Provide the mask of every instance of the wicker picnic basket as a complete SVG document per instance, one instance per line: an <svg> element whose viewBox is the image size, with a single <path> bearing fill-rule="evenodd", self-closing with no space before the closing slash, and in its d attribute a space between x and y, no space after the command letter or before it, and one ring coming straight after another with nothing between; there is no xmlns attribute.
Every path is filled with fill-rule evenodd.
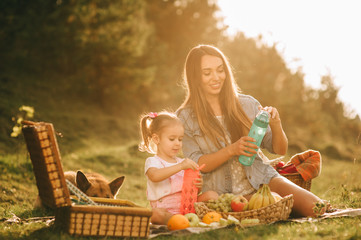
<svg viewBox="0 0 361 240"><path fill-rule="evenodd" d="M302 178L301 174L297 173L291 173L287 174L282 174L280 175L286 178L294 183L299 186L309 191L310 191L311 187L311 180L306 181Z"/></svg>
<svg viewBox="0 0 361 240"><path fill-rule="evenodd" d="M43 205L55 209L55 224L70 234L78 236L93 236L130 237L142 237L147 238L149 235L151 210L137 205L130 201L124 200L97 198L92 198L97 205L73 205L70 196L65 180L59 151L54 129L52 123L36 122L24 122L23 132L32 163L40 198Z"/></svg>
<svg viewBox="0 0 361 240"><path fill-rule="evenodd" d="M311 187L311 183L312 179L305 181L302 177L300 173L296 172L297 173L292 173L282 174L280 175L286 178L294 183L299 186L309 191L310 191ZM276 161L272 163L271 164L272 167L276 168L276 164L281 161L281 159L278 161Z"/></svg>
<svg viewBox="0 0 361 240"><path fill-rule="evenodd" d="M243 219L253 219L258 218L261 224L266 224L282 220L287 220L291 212L294 200L293 199L293 194L286 196L282 199L275 203L258 209L251 210L239 212L219 212L223 218L227 219L229 215L234 217L241 221ZM207 213L215 210L208 208L204 202L196 202L195 205L196 213L201 219Z"/></svg>

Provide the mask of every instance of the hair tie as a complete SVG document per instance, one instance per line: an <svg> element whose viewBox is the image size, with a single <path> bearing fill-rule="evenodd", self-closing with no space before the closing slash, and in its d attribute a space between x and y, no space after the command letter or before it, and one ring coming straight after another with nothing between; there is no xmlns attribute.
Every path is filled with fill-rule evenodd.
<svg viewBox="0 0 361 240"><path fill-rule="evenodd" d="M150 112L148 115L149 117L153 119L159 115L155 112Z"/></svg>

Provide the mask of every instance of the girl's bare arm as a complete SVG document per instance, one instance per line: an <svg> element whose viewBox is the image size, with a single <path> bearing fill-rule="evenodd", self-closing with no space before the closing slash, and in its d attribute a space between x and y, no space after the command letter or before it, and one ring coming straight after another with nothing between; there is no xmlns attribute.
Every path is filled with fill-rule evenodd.
<svg viewBox="0 0 361 240"><path fill-rule="evenodd" d="M197 169L198 165L193 161L189 159L185 159L180 163L170 167L162 168L158 168L152 167L147 170L146 174L151 181L155 182L159 182L164 180L168 178L182 170L189 169L187 168Z"/></svg>

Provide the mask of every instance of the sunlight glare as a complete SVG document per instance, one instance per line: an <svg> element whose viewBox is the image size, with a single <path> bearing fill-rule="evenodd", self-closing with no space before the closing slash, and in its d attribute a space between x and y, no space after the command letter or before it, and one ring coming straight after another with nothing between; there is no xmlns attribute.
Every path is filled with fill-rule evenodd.
<svg viewBox="0 0 361 240"><path fill-rule="evenodd" d="M225 24L229 26L228 33L233 36L237 31L241 31L248 37L255 38L261 34L264 43L270 46L274 44L292 71L302 70L305 75L305 84L319 89L321 76L330 73L334 78L335 85L340 87L339 96L342 101L356 111L361 117L361 99L359 91L354 85L361 80L359 55L361 57L361 29L359 25L361 21L361 14L358 13L360 4L357 0L340 1L332 0L319 0L315 1L307 0L300 1L290 0L241 0L237 1L229 0L219 0L218 3L221 9Z"/></svg>

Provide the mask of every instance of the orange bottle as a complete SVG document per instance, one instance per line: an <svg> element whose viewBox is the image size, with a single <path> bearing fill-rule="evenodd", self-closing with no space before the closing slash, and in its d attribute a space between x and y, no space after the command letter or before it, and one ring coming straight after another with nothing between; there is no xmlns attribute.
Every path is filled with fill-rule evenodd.
<svg viewBox="0 0 361 240"><path fill-rule="evenodd" d="M197 201L198 192L198 188L194 185L193 181L198 178L199 178L199 174L200 170L204 167L205 164L204 164L196 170L188 169L184 170L183 184L182 188L181 199L181 204L180 211L182 215L189 213L195 213L194 203Z"/></svg>

